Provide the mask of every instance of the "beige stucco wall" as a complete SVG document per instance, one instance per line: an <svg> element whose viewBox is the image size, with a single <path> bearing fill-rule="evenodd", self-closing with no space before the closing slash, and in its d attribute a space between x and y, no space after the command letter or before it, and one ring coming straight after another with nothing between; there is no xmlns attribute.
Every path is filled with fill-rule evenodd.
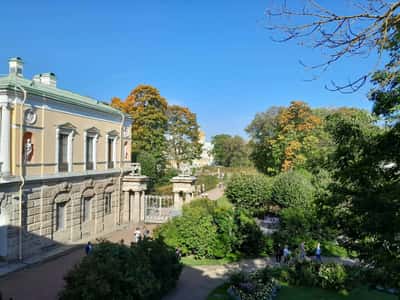
<svg viewBox="0 0 400 300"><path fill-rule="evenodd" d="M25 125L25 132L32 132L33 155L30 161L25 163L25 176L40 176L58 173L56 169L57 162L56 151L56 130L58 126L68 123L72 124L76 129L72 144L72 173L80 173L85 172L84 157L84 131L95 126L99 131L99 137L96 145L96 171L103 171L107 169L106 137L108 132L114 131L118 132L118 137L116 143L116 163L115 168L123 167L130 162L130 157L131 142L130 137L122 137L122 144L121 141L121 123L75 115L74 113L55 111L42 106L35 109L37 117L35 125ZM11 136L12 140L11 151L12 155L11 160L12 175L20 175L20 159L22 152L21 146L20 125L21 105L17 104L13 106ZM123 146L125 142L128 143L128 154L126 159L125 155L125 147ZM121 155L121 150L123 153L122 162L120 165ZM28 109L31 106L25 105L24 110ZM129 133L131 131L129 126Z"/></svg>

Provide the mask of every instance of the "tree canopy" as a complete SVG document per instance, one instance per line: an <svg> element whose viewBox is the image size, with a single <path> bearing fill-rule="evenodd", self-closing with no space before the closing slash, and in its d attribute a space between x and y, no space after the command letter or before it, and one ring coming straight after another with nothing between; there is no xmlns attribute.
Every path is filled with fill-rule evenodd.
<svg viewBox="0 0 400 300"><path fill-rule="evenodd" d="M168 114L168 144L170 157L175 162L178 169L179 169L181 163L186 162L190 163L195 159L199 158L201 151L201 145L199 141L199 126L197 122L196 114L192 113L187 107L183 107L176 105L168 106L167 116Z"/></svg>

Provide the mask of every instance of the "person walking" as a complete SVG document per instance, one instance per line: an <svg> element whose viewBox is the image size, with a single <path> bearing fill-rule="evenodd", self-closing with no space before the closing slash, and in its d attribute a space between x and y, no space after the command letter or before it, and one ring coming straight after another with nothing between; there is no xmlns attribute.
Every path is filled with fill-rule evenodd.
<svg viewBox="0 0 400 300"><path fill-rule="evenodd" d="M300 245L300 252L299 256L300 260L304 260L306 256L305 247L305 242L303 241Z"/></svg>
<svg viewBox="0 0 400 300"><path fill-rule="evenodd" d="M284 263L288 263L289 261L290 256L291 252L288 247L288 245L285 245L284 249L283 250L283 261Z"/></svg>
<svg viewBox="0 0 400 300"><path fill-rule="evenodd" d="M275 258L277 263L281 263L282 257L282 250L281 245L279 242L275 247Z"/></svg>
<svg viewBox="0 0 400 300"><path fill-rule="evenodd" d="M321 263L322 263L321 252L321 248L320 243L317 243L317 246L315 252L316 261L320 262Z"/></svg>
<svg viewBox="0 0 400 300"><path fill-rule="evenodd" d="M140 240L141 238L141 232L139 227L136 227L136 229L134 233L134 240L137 244Z"/></svg>
<svg viewBox="0 0 400 300"><path fill-rule="evenodd" d="M89 255L92 251L93 247L90 241L89 241L85 247L85 251L86 255Z"/></svg>

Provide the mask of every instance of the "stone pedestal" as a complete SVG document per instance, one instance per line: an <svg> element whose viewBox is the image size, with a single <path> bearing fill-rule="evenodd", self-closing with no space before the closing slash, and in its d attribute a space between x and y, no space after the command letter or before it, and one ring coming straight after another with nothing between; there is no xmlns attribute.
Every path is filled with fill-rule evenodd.
<svg viewBox="0 0 400 300"><path fill-rule="evenodd" d="M190 202L194 197L195 193L195 183L197 178L193 176L177 176L175 177L174 177L170 180L173 185L174 203L174 209L177 210L181 210L183 205Z"/></svg>
<svg viewBox="0 0 400 300"><path fill-rule="evenodd" d="M148 180L149 180L147 176L135 175L124 176L122 187L123 195L123 199L121 207L122 217L122 223L139 223L144 221L144 208L145 210L144 199L145 192L147 189L147 184Z"/></svg>

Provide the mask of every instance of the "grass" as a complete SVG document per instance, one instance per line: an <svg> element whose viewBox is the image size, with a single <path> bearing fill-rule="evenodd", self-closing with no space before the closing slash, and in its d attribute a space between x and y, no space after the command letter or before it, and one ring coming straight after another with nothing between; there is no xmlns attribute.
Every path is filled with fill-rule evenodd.
<svg viewBox="0 0 400 300"><path fill-rule="evenodd" d="M216 200L218 208L219 207L229 208L233 207L233 205L228 199L225 195Z"/></svg>
<svg viewBox="0 0 400 300"><path fill-rule="evenodd" d="M340 293L332 291L329 291L317 288L283 286L278 295L277 300L394 300L398 299L396 296L372 290L365 287L355 289L349 293ZM224 300L233 300L227 293L226 291L229 286L227 282L226 284L221 285L211 292L207 298L207 300L215 300L219 299Z"/></svg>
<svg viewBox="0 0 400 300"><path fill-rule="evenodd" d="M337 257L345 257L356 258L358 254L353 251L348 251L344 248L340 246L333 242L324 242L322 245L322 252L324 256Z"/></svg>
<svg viewBox="0 0 400 300"><path fill-rule="evenodd" d="M233 262L237 261L241 258L240 257L236 258L236 257L229 258L215 259L197 259L193 256L186 256L181 258L181 262L186 265L191 266L213 265L222 265Z"/></svg>

